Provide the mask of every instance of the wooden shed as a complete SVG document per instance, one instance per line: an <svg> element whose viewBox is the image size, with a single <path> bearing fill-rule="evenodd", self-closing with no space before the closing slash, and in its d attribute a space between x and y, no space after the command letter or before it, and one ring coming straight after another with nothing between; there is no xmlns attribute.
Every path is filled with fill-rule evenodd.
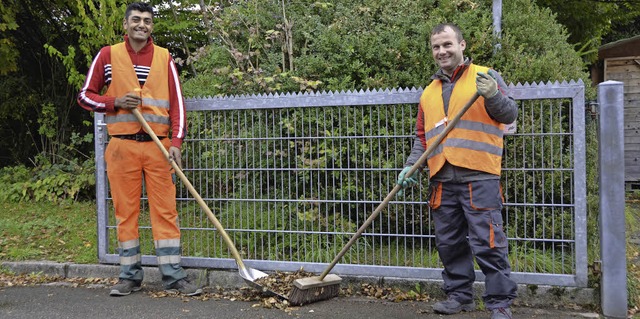
<svg viewBox="0 0 640 319"><path fill-rule="evenodd" d="M599 60L597 66L592 69L591 77L594 84L610 80L624 82L624 109L625 165L625 181L627 184L627 189L640 189L640 35L633 37L606 44L601 46L598 51Z"/></svg>

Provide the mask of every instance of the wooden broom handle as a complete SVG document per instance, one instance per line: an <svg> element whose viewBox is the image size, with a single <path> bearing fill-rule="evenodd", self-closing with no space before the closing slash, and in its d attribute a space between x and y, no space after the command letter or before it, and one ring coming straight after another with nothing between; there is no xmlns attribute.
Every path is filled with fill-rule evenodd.
<svg viewBox="0 0 640 319"><path fill-rule="evenodd" d="M323 280L326 275L327 275L361 235L364 231L373 221L402 187L401 185L396 184L394 188L391 191L377 207L374 211L351 238L320 276L318 280ZM421 156L416 163L412 165L410 169L405 176L410 176L425 162L428 157L442 141L446 136L454 127L460 119L479 97L479 94L476 92L460 111L448 124L445 128L444 131L439 134L434 141Z"/></svg>

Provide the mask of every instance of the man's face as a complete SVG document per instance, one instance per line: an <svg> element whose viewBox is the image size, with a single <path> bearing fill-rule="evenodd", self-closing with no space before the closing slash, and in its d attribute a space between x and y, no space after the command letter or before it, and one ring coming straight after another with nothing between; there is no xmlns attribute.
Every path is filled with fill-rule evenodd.
<svg viewBox="0 0 640 319"><path fill-rule="evenodd" d="M450 76L457 67L459 65L463 63L463 52L466 46L465 40L458 42L456 34L450 27L446 27L444 31L431 36L431 47L433 56L435 61L445 73Z"/></svg>
<svg viewBox="0 0 640 319"><path fill-rule="evenodd" d="M124 28L129 37L130 40L144 42L148 39L153 29L153 21L152 14L148 12L142 12L133 10L127 19L123 23Z"/></svg>

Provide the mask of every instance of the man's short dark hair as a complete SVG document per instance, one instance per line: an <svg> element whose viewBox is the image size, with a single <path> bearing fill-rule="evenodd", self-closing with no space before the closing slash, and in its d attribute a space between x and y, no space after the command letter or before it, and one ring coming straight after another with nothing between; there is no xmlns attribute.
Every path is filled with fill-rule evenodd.
<svg viewBox="0 0 640 319"><path fill-rule="evenodd" d="M135 2L128 5L126 10L125 13L125 20L127 20L131 13L131 11L148 12L153 16L154 15L153 8L150 4L142 2Z"/></svg>
<svg viewBox="0 0 640 319"><path fill-rule="evenodd" d="M451 23L442 23L437 25L432 29L431 33L431 37L439 33L444 32L447 27L451 28L456 34L456 39L457 37L458 42L461 42L463 40L463 36L461 31L459 27L455 24Z"/></svg>

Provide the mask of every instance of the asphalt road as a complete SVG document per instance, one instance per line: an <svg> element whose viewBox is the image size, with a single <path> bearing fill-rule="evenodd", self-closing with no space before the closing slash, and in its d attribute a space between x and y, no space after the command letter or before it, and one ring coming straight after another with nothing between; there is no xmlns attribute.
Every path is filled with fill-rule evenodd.
<svg viewBox="0 0 640 319"><path fill-rule="evenodd" d="M340 297L287 310L273 309L257 306L257 302L233 301L225 299L204 301L186 297L169 297L157 298L144 289L125 297L110 297L108 288L69 287L57 285L40 285L36 286L0 287L0 319L49 319L66 318L70 319L133 318L221 318L227 319L244 318L302 318L306 319L343 318L354 319L358 318L383 319L423 318L427 319L436 318L491 318L487 311L478 311L450 316L442 316L434 313L431 309L432 302L391 302L361 297ZM513 307L514 318L526 319L531 318L599 318L596 314L583 311L532 308L528 307Z"/></svg>

